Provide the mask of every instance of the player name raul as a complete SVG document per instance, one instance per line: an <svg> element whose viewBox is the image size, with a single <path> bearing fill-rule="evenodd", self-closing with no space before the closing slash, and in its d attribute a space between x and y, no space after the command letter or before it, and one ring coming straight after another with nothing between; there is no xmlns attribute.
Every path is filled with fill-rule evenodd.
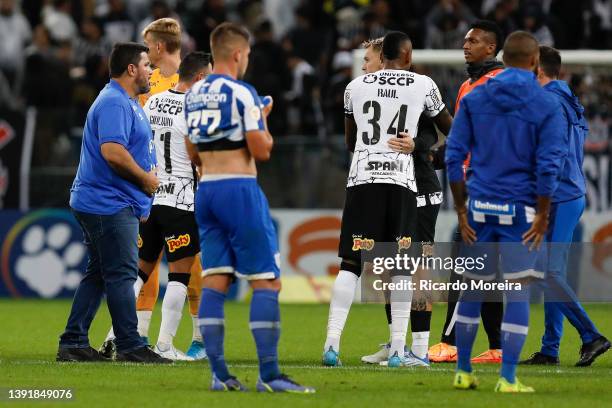
<svg viewBox="0 0 612 408"><path fill-rule="evenodd" d="M472 280L468 282L440 282L429 280L421 280L417 282L402 280L398 282L386 282L381 279L372 281L374 291L412 291L416 290L427 291L447 291L451 290L458 291L464 291L469 289L473 290L490 291L495 291L514 290L519 291L523 288L520 282L511 282L507 280L500 282L487 282L480 280Z"/></svg>

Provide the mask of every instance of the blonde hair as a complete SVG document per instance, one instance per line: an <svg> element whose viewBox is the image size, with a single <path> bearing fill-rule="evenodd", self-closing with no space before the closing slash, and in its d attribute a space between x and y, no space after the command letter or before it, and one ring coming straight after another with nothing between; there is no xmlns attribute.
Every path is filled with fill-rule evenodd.
<svg viewBox="0 0 612 408"><path fill-rule="evenodd" d="M372 47L374 51L380 53L382 52L382 48L384 37L380 37L378 38L364 41L361 45L362 48L365 49Z"/></svg>
<svg viewBox="0 0 612 408"><path fill-rule="evenodd" d="M153 40L164 43L169 54L172 53L180 49L181 43L181 28L177 20L170 18L162 18L152 22L143 29L142 36L144 37L148 34L150 34Z"/></svg>

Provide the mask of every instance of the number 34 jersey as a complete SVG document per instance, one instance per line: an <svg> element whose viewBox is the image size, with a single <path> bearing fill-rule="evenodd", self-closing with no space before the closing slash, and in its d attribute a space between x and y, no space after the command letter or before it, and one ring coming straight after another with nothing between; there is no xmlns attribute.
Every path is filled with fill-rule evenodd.
<svg viewBox="0 0 612 408"><path fill-rule="evenodd" d="M185 94L172 90L168 90L152 96L147 100L144 109L151 125L158 163L157 174L160 184L154 198L153 205L163 205L177 208L182 210L193 211L194 205L195 172L185 146L185 137L188 133L184 113Z"/></svg>
<svg viewBox="0 0 612 408"><path fill-rule="evenodd" d="M437 116L445 107L438 88L434 81L426 76L403 70L394 70L386 69L360 76L351 81L345 90L344 103L345 115L354 117L357 127L356 144L347 183L347 187L370 183L382 183L399 185L417 191L412 154L396 153L388 145L389 138L398 137L400 132L405 132L413 137L417 136L419 117L423 112L430 118Z"/></svg>

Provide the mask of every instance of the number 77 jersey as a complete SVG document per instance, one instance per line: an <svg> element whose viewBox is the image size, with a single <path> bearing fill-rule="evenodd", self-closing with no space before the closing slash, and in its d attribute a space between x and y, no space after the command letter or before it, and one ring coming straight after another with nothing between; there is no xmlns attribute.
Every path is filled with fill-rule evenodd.
<svg viewBox="0 0 612 408"><path fill-rule="evenodd" d="M357 126L356 145L347 182L347 187L370 183L396 184L417 191L412 154L394 152L388 145L389 138L398 137L400 132L405 132L414 138L417 134L419 118L423 112L432 119L445 109L437 86L431 78L408 71L386 69L360 76L351 81L345 91L344 102L345 116L353 116Z"/></svg>
<svg viewBox="0 0 612 408"><path fill-rule="evenodd" d="M261 110L262 104L260 97L252 86L244 82L225 75L213 74L196 83L187 93L185 99L186 108L185 113L187 122L189 138L191 142L198 145L199 151L223 150L232 150L246 147L245 133L249 131L265 129Z"/></svg>

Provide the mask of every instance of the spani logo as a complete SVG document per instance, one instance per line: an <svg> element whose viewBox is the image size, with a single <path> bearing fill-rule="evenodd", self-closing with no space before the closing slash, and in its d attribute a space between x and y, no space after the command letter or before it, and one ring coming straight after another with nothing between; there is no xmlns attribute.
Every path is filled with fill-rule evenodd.
<svg viewBox="0 0 612 408"><path fill-rule="evenodd" d="M84 269L87 258L85 245L81 242L82 234L78 225L70 213L65 210L41 210L27 214L18 220L10 229L5 238L2 248L0 268L2 280L8 291L13 297L30 296L49 298L60 296L71 296L81 280L81 273Z"/></svg>

